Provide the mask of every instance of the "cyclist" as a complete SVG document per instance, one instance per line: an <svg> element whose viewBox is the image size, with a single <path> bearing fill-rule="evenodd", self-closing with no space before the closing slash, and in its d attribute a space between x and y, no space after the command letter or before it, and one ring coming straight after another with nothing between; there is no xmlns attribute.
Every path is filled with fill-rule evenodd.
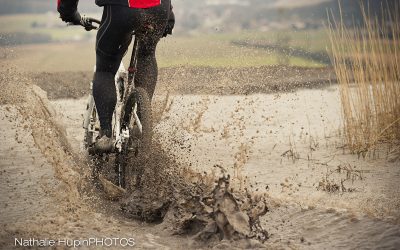
<svg viewBox="0 0 400 250"><path fill-rule="evenodd" d="M100 135L94 147L100 152L108 152L112 150L114 142L112 136L112 118L117 99L114 78L116 73L132 39L133 30L140 40L140 44L138 52L137 70L135 80L135 86L146 89L151 100L154 93L158 74L158 70L155 55L156 46L160 39L168 34L172 34L172 30L174 27L175 19L171 4L171 0L96 0L96 4L103 7L103 13L100 27L97 34L96 43L96 69L93 80L93 95L100 122ZM62 20L69 23L86 26L85 21L77 10L78 0L58 0L58 11Z"/></svg>

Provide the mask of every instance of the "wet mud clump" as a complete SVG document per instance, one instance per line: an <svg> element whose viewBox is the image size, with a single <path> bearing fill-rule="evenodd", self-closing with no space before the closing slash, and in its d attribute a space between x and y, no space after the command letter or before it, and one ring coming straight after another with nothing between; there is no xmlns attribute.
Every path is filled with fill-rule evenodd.
<svg viewBox="0 0 400 250"><path fill-rule="evenodd" d="M196 173L189 169L181 166L165 151L159 146L155 146L152 153L152 157L144 160L136 158L129 163L133 170L135 165L144 167L144 171L139 183L133 183L130 194L121 200L121 208L127 216L149 222L158 223L175 234L191 236L194 241L201 243L214 244L222 240L233 241L247 239L254 239L263 242L268 239L268 232L261 227L260 217L266 214L268 210L265 195L255 195L247 190L235 189L230 177L221 167L216 166L217 171L209 173Z"/></svg>
<svg viewBox="0 0 400 250"><path fill-rule="evenodd" d="M230 185L230 177L224 175L217 180L210 196L201 197L195 196L190 200L182 203L178 203L176 207L173 207L171 214L176 224L180 225L180 232L186 234L194 234L194 238L203 241L207 241L211 239L228 240L237 240L245 238L253 238L264 241L268 238L268 233L261 227L259 218L268 211L265 198L261 197L252 197L248 194L244 196L234 192ZM175 214L174 211L181 211L181 214Z"/></svg>

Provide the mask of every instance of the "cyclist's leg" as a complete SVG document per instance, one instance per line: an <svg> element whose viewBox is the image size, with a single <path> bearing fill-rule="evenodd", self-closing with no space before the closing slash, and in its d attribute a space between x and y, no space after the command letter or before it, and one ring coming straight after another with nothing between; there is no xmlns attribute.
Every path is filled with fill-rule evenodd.
<svg viewBox="0 0 400 250"><path fill-rule="evenodd" d="M98 113L102 131L107 131L111 132L112 117L116 102L116 93L114 79L115 74L119 67L121 61L131 41L131 31L136 30L141 36L142 43L139 47L139 53L137 66L138 70L135 81L136 86L145 88L151 97L154 91L157 79L157 65L155 57L155 48L165 29L167 22L170 9L170 0L163 0L161 5L153 8L145 9L135 9L123 6L115 5L108 5L104 7L102 23L97 34L96 47L96 70L93 83L93 94Z"/></svg>
<svg viewBox="0 0 400 250"><path fill-rule="evenodd" d="M93 82L93 94L99 118L102 131L109 137L111 137L112 125L112 118L116 103L116 91L114 78L121 62L122 58L128 47L131 39L131 33L133 29L132 25L129 24L129 17L132 16L132 10L127 7L114 5L108 5L104 7L102 23L97 34L96 45L96 70Z"/></svg>
<svg viewBox="0 0 400 250"><path fill-rule="evenodd" d="M170 9L170 0L162 0L160 6L144 10L140 13L138 22L140 23L139 33L141 34L138 54L137 71L135 79L135 87L142 87L146 89L151 100L154 93L157 81L158 71L157 63L155 53L157 44L162 37L167 23Z"/></svg>
<svg viewBox="0 0 400 250"><path fill-rule="evenodd" d="M143 87L147 92L151 100L153 96L155 89L157 81L158 75L158 67L155 54L157 44L160 39L150 39L147 37L141 40L141 43L138 52L137 71L135 79L135 87Z"/></svg>

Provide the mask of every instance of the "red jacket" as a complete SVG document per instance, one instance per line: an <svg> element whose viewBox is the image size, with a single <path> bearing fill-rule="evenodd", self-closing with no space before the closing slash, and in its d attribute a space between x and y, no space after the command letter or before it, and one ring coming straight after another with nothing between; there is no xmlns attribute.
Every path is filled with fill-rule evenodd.
<svg viewBox="0 0 400 250"><path fill-rule="evenodd" d="M161 0L129 0L129 7L134 8L148 8L160 5L161 4Z"/></svg>
<svg viewBox="0 0 400 250"><path fill-rule="evenodd" d="M132 8L148 8L157 6L161 4L161 0L96 0L96 4L100 6L111 4L123 5L128 6ZM62 10L64 9L67 13L68 12L74 11L71 9L76 9L79 0L57 0L58 2L57 8Z"/></svg>

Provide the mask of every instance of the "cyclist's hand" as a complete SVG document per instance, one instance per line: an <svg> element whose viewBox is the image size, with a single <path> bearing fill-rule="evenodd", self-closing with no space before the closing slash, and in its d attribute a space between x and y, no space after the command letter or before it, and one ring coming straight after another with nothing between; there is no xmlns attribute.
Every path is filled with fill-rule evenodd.
<svg viewBox="0 0 400 250"><path fill-rule="evenodd" d="M167 35L171 35L175 24L175 17L174 13L171 7L171 10L169 16L168 22L163 34L163 37L166 37Z"/></svg>
<svg viewBox="0 0 400 250"><path fill-rule="evenodd" d="M84 27L86 31L90 31L91 30L99 28L93 25L94 19L83 16L81 19L80 24L81 25ZM97 21L96 19L96 23L98 23Z"/></svg>
<svg viewBox="0 0 400 250"><path fill-rule="evenodd" d="M81 18L82 20L80 13L77 11L76 11L71 14L61 14L60 17L64 22L71 23L75 25L81 25Z"/></svg>

